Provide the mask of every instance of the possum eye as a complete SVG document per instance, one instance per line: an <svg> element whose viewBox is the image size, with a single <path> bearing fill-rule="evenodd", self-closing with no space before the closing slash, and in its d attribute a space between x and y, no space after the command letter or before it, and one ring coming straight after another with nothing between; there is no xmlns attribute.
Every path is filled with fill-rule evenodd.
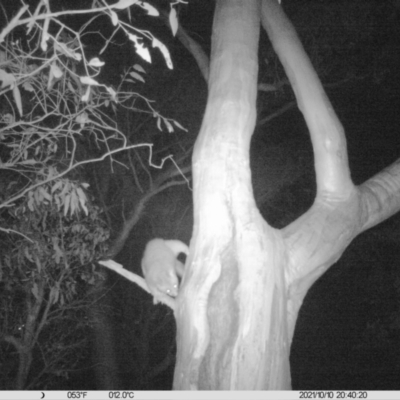
<svg viewBox="0 0 400 400"><path fill-rule="evenodd" d="M171 297L176 297L178 294L178 289L179 285L178 284L174 284L171 288L171 286L165 290L165 293Z"/></svg>

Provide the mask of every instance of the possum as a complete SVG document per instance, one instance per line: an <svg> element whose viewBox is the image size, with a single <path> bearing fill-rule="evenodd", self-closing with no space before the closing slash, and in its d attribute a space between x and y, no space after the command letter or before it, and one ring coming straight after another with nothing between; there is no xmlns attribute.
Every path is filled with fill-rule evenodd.
<svg viewBox="0 0 400 400"><path fill-rule="evenodd" d="M186 244L178 240L165 240L156 238L147 243L141 263L143 274L150 292L154 296L153 303L156 304L166 298L166 296L174 297L178 296L179 278L183 277L184 267L182 262L177 258L180 253L189 254L189 249Z"/></svg>

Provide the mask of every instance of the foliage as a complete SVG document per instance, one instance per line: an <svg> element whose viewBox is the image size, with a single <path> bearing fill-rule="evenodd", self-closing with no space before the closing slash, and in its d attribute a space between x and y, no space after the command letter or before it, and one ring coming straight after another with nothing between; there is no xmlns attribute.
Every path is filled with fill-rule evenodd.
<svg viewBox="0 0 400 400"><path fill-rule="evenodd" d="M0 169L9 176L16 172L24 182L14 187L7 199L3 197L0 207L8 207L16 200L24 196L32 189L32 175L43 174L44 167L63 162L64 168L59 168L57 174L50 175L40 184L66 175L80 166L110 157L119 152L142 146L152 149L149 143L129 145L125 134L119 130L114 119L118 109L128 109L132 111L150 113L157 121L157 126L160 130L165 126L169 132L174 130L173 125L182 128L177 122L164 118L152 107L151 102L133 90L138 82L143 81L144 68L137 63L124 72L116 86L101 83L99 77L105 63L92 53L103 54L112 42L97 31L102 23L111 22L115 29L111 37L121 30L134 45L137 52L145 61L152 62L145 42L149 41L162 52L169 67L172 68L168 50L151 33L137 29L118 17L117 13L134 4L147 10L150 15L156 15L156 10L144 2L136 2L132 0L122 0L110 6L105 7L98 4L94 8L75 10L51 10L49 2L40 2L33 14L25 4L0 35L0 43L7 39L0 50L0 79L2 83L0 91ZM71 18L66 22L61 20L76 14L96 15L84 22L79 30L74 30ZM82 156L82 149L89 146L97 149L97 156L88 159ZM28 28L26 35L22 35L16 29L20 25ZM11 40L6 36L15 29L15 38ZM8 179L7 185L14 179Z"/></svg>
<svg viewBox="0 0 400 400"><path fill-rule="evenodd" d="M54 388L59 379L67 379L71 371L85 354L82 350L86 342L87 330L92 324L86 316L87 308L95 299L96 285L100 276L93 263L105 253L108 230L101 217L101 210L88 199L87 185L78 179L84 165L109 158L113 162L116 153L142 146L149 148L151 161L151 143L129 144L126 135L119 130L115 118L119 109L148 113L154 117L160 130L165 126L170 133L178 123L163 117L152 107L151 102L134 90L137 84L144 81L145 69L138 63L126 70L114 86L101 82L101 72L105 62L98 58L113 44L112 37L122 32L144 61L151 62L148 43L161 52L170 68L172 64L166 47L149 32L130 25L130 7L143 10L151 17L158 13L149 3L132 0L121 0L111 5L95 1L90 8L69 10L56 3L38 0L36 10L24 4L0 33L0 267L0 384L2 389ZM109 36L98 30L108 24L115 30ZM176 31L176 23L171 5L171 28ZM75 23L84 14L85 19Z"/></svg>
<svg viewBox="0 0 400 400"><path fill-rule="evenodd" d="M11 288L14 284L14 280L21 281L43 279L51 286L57 281L57 277L62 273L64 281L68 278L77 279L77 273L76 266L86 264L105 251L105 242L108 237L107 229L100 217L100 210L94 205L89 205L82 186L68 179L60 179L37 187L29 192L27 196L14 207L4 210L0 216L1 225L9 228L10 235L2 235L3 260L2 278L6 279ZM75 291L74 285L71 281L67 286L69 294L66 299L60 292L60 287L54 287L52 296L54 304L59 302L63 305ZM79 274L82 280L93 284L93 280L89 278L87 274ZM34 295L37 291L36 284L33 289ZM23 232L23 235L17 235L16 232ZM84 210L87 216L82 216ZM8 253L8 257L3 256Z"/></svg>
<svg viewBox="0 0 400 400"><path fill-rule="evenodd" d="M1 335L3 342L0 355L3 363L1 382L4 389L11 389L10 384L15 381L19 364L26 363L27 373L23 380L27 380L30 367L34 373L30 375L30 387L42 387L54 374L67 378L67 373L79 360L84 353L75 351L75 347L81 347L85 343L84 332L88 322L85 318L86 308L91 300L87 294L86 285L94 286L100 275L93 262L105 253L108 231L101 217L99 208L87 202L86 195L82 186L68 179L58 179L53 182L38 186L14 206L4 210L0 215L0 223L9 233L0 235L2 252L0 256L1 314ZM21 357L23 351L35 354L34 365ZM56 172L46 172L45 176Z"/></svg>

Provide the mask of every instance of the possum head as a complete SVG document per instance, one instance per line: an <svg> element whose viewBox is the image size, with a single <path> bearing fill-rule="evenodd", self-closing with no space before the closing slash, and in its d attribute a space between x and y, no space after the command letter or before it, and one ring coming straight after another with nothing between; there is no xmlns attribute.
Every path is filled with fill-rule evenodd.
<svg viewBox="0 0 400 400"><path fill-rule="evenodd" d="M167 269L159 273L155 279L155 286L159 292L166 294L172 297L176 297L178 295L178 291L179 283L178 278L174 270Z"/></svg>

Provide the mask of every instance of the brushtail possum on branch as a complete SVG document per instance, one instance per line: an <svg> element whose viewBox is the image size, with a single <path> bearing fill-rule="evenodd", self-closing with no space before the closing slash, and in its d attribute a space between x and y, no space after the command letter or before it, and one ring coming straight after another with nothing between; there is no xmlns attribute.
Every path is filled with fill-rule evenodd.
<svg viewBox="0 0 400 400"><path fill-rule="evenodd" d="M160 300L162 303L166 296L175 297L178 295L179 280L182 276L184 271L184 264L177 258L180 253L189 254L189 249L186 244L178 240L165 240L156 238L147 243L141 263L143 274L148 287L151 293L154 297L153 301L156 305Z"/></svg>

